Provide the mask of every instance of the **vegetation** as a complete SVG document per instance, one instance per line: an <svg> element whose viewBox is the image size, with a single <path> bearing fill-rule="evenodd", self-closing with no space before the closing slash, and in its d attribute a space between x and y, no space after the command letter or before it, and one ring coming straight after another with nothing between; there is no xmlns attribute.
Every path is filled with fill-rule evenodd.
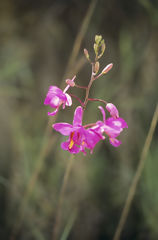
<svg viewBox="0 0 158 240"><path fill-rule="evenodd" d="M81 153L75 156L72 167L62 199L62 203L60 207L60 220L59 239L92 240L113 239L130 187L138 166L157 103L158 81L157 55L158 49L158 37L157 33L158 25L158 6L156 1L143 0L135 1L118 0L110 1L83 1L70 0L66 1L49 0L29 1L7 0L1 2L0 15L0 97L1 101L0 108L1 113L0 124L1 128L0 143L0 201L1 205L0 224L0 239L7 240L45 240L53 239L53 233L56 220L56 214L65 172L70 156L69 152L61 150L59 143L65 141L65 137L52 130L52 125L55 121L72 123L73 111L67 108L65 112L61 109L58 115L53 117L48 117L47 112L51 109L44 106L44 100L50 84L65 88L65 78L71 78L76 74L80 84L84 86L88 84L90 68L83 54L83 48L88 49L90 56L95 34L101 34L105 40L106 50L100 62L101 69L109 63L114 63L111 71L90 88L90 95L101 98L116 105L120 113L128 124L128 130L124 131L119 138L123 143L116 149L107 142L100 142L96 145L93 154L85 156ZM120 239L125 240L137 240L144 239L156 240L158 236L157 226L158 222L157 165L158 147L157 127L153 133L151 145L146 154L144 169L143 167ZM99 111L94 113L98 103L88 103L83 121L88 122L96 121L101 118ZM74 89L83 101L82 89ZM77 108L78 102L74 100L73 109Z"/></svg>

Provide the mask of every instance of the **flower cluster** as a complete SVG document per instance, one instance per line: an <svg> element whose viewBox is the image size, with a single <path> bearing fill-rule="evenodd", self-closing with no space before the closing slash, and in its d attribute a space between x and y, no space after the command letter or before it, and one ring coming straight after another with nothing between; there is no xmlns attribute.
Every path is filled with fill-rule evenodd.
<svg viewBox="0 0 158 240"><path fill-rule="evenodd" d="M63 123L55 123L52 127L63 135L68 136L68 140L61 144L61 148L68 151L73 154L78 154L76 153L82 152L86 155L86 149L89 149L91 153L92 153L95 146L100 140L104 140L107 136L110 142L114 147L118 147L121 143L117 138L123 130L124 128L128 128L128 126L124 119L119 117L119 112L115 105L107 102L101 99L89 98L89 91L93 82L100 77L108 72L112 68L113 64L108 64L98 75L99 67L99 59L103 54L105 49L105 45L104 41L101 36L96 35L95 40L94 49L96 57L94 62L91 61L87 49L84 49L84 53L86 57L92 66L92 73L90 81L87 87L77 85L74 81L76 77L75 75L72 79L67 79L66 81L67 85L63 92L60 88L54 86L50 86L44 103L55 109L52 113L48 112L48 115L54 116L59 110L59 108L62 104L63 109L67 106L72 106L72 101L71 96L76 98L79 102L81 106L77 107L74 113L73 123L72 124L61 122ZM82 123L83 114L86 108L88 101L98 101L104 104L105 108L110 113L110 117L106 118L105 110L101 105L99 108L103 116L103 120L101 122L100 120L95 123L84 125ZM83 103L76 95L66 93L70 87L74 87L83 88L86 90L86 95Z"/></svg>

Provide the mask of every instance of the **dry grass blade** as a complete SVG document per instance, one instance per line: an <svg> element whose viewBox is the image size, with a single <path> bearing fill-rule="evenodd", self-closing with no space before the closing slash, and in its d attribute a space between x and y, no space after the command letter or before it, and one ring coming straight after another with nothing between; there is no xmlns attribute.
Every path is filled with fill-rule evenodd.
<svg viewBox="0 0 158 240"><path fill-rule="evenodd" d="M122 212L119 223L114 236L113 240L119 240L120 238L121 233L125 224L131 205L133 199L136 191L137 185L141 176L143 168L144 168L145 161L148 151L150 147L153 136L158 120L158 105L157 105L154 113L153 118L151 122L150 128L145 142L137 169L135 175L131 184L127 198Z"/></svg>
<svg viewBox="0 0 158 240"><path fill-rule="evenodd" d="M17 219L15 223L11 237L11 240L16 239L16 236L20 228L21 224L23 220L25 209L29 200L29 198L35 186L37 180L42 168L44 160L48 153L50 148L48 145L50 146L50 142L51 144L51 150L53 146L55 141L51 142L50 140L50 131L49 127L47 127L45 133L45 140L42 147L41 151L39 155L37 166L35 170L32 175L25 192L21 203L19 208L17 212ZM71 56L70 56L66 72L64 76L64 80L66 78L65 77L71 70L72 63L74 63L78 54L81 44L89 24L90 20L95 8L97 1L98 0L93 0L90 5L87 12L75 41L74 44ZM82 67L85 62L85 61L81 58L76 67L77 72ZM54 118L54 123L56 119L56 115Z"/></svg>
<svg viewBox="0 0 158 240"><path fill-rule="evenodd" d="M64 197L65 190L67 185L71 170L72 170L73 163L74 159L74 155L71 155L69 160L68 161L68 162L65 172L62 185L60 192L58 204L57 209L55 221L54 226L53 232L53 236L52 239L54 240L58 239L59 232L60 228L61 218L62 208Z"/></svg>
<svg viewBox="0 0 158 240"><path fill-rule="evenodd" d="M93 13L94 12L97 1L98 0L93 0L90 5L83 21L79 32L75 40L75 41L72 51L67 67L66 74L72 71L71 70L71 69L75 61L77 56L80 49L81 44L87 30ZM64 78L67 77L65 74Z"/></svg>

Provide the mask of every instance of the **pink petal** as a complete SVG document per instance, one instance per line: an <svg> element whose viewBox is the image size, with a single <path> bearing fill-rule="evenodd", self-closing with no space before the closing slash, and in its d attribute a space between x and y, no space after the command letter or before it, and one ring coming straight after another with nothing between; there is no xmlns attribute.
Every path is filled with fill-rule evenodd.
<svg viewBox="0 0 158 240"><path fill-rule="evenodd" d="M50 104L50 106L54 108L58 107L61 103L61 101L59 97L54 95L53 97L52 95L52 97L49 104Z"/></svg>
<svg viewBox="0 0 158 240"><path fill-rule="evenodd" d="M114 119L112 116L110 119L109 117L106 121L106 125L107 125L113 128L117 129L124 128L128 128L128 126L124 119L120 118Z"/></svg>
<svg viewBox="0 0 158 240"><path fill-rule="evenodd" d="M83 110L81 106L78 106L75 111L74 116L73 122L73 126L79 126L77 125L81 126L82 124L82 122Z"/></svg>
<svg viewBox="0 0 158 240"><path fill-rule="evenodd" d="M101 106L97 107L99 108L103 116L103 122L105 123L106 116L105 113L104 108Z"/></svg>
<svg viewBox="0 0 158 240"><path fill-rule="evenodd" d="M66 93L65 93L67 100L66 99L66 104L67 106L71 106L72 104L72 100L70 95Z"/></svg>
<svg viewBox="0 0 158 240"><path fill-rule="evenodd" d="M48 97L52 98L52 96L57 96L61 99L64 100L65 99L65 95L61 89L55 86L50 86L48 91L47 96L50 96Z"/></svg>
<svg viewBox="0 0 158 240"><path fill-rule="evenodd" d="M78 147L74 144L72 148L70 150L69 147L69 141L68 141L61 143L61 148L64 150L66 150L73 154L78 154L76 153L80 152L80 148Z"/></svg>
<svg viewBox="0 0 158 240"><path fill-rule="evenodd" d="M50 116L52 116L56 115L59 109L58 107L56 110L52 112L48 112L49 117Z"/></svg>
<svg viewBox="0 0 158 240"><path fill-rule="evenodd" d="M63 102L67 100L66 96L65 95L61 89L55 86L50 86L46 97L44 103L45 105L49 105L50 103L50 106L54 108L58 106L59 102L59 101Z"/></svg>
<svg viewBox="0 0 158 240"><path fill-rule="evenodd" d="M44 101L44 104L47 105L49 105L51 98L48 96L47 95Z"/></svg>
<svg viewBox="0 0 158 240"><path fill-rule="evenodd" d="M119 113L115 105L111 103L108 103L106 106L106 108L110 113L111 116L115 118L118 118L119 117Z"/></svg>
<svg viewBox="0 0 158 240"><path fill-rule="evenodd" d="M115 147L118 147L122 142L115 138L110 138L109 140L111 144Z"/></svg>
<svg viewBox="0 0 158 240"><path fill-rule="evenodd" d="M55 123L57 124L53 124L52 126L55 130L59 132L63 135L67 136L70 135L71 131L72 133L73 128L71 124L65 123Z"/></svg>
<svg viewBox="0 0 158 240"><path fill-rule="evenodd" d="M105 130L104 131L109 137L114 138L120 135L120 134L123 129L121 128L114 128L109 126L105 124L105 125L101 127Z"/></svg>
<svg viewBox="0 0 158 240"><path fill-rule="evenodd" d="M63 94L63 91L59 88L56 86L50 86L48 92L48 94L52 94L57 95Z"/></svg>

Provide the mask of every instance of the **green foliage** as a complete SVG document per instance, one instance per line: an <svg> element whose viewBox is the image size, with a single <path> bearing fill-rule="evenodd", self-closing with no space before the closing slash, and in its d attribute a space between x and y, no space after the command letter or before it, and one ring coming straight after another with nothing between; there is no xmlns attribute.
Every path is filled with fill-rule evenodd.
<svg viewBox="0 0 158 240"><path fill-rule="evenodd" d="M17 226L17 240L46 239L51 239L54 221L61 187L66 166L70 156L68 152L61 150L59 142L66 140L52 130L53 118L47 116L48 110L43 104L49 85L65 86L62 80L64 75L71 77L75 74L84 87L88 82L89 76L89 66L83 57L82 50L85 46L89 51L84 52L89 62L93 51L93 41L95 36L94 50L96 61L100 59L100 65L96 64L95 70L102 69L110 62L114 63L113 69L106 75L94 83L89 95L95 97L99 96L109 102L113 102L118 108L121 116L127 121L129 129L121 135L122 145L116 149L111 146L106 138L104 143L99 143L91 156L88 152L86 157L81 154L76 156L71 174L65 194L62 212L61 239L88 239L112 239L133 176L135 172L157 100L158 79L157 60L158 45L157 24L157 9L151 1L139 1L135 4L131 1L99 1L96 7L84 38L80 47L80 52L73 62L69 72L65 73L74 42L83 18L83 14L88 8L89 1L73 1L72 5L63 1L41 1L30 4L26 1L11 1L7 0L0 4L0 31L1 35L0 42L0 110L1 114L0 123L1 128L0 143L0 189L1 209L0 220L1 226L0 239L10 239ZM146 239L157 239L158 235L157 227L158 221L158 201L157 184L158 180L157 167L157 135L155 134L150 152L147 159L143 176L136 197L126 224L122 239L137 240L143 239L142 234L147 234ZM97 103L88 103L84 118L84 123L96 121L101 118ZM77 104L74 99L72 109L61 110L58 116L58 121L66 121L71 123L73 112ZM77 94L82 97L83 89L77 90ZM104 38L107 45L107 49L104 55L105 47ZM98 32L102 34L94 36Z"/></svg>

